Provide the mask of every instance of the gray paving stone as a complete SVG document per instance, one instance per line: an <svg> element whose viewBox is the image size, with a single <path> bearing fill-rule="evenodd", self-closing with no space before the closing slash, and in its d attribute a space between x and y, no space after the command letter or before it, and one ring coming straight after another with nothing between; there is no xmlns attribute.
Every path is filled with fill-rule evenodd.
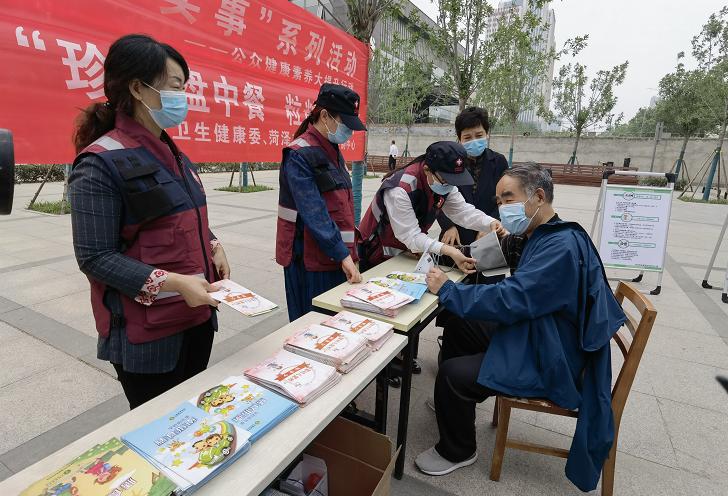
<svg viewBox="0 0 728 496"><path fill-rule="evenodd" d="M728 417L722 413L708 410L681 403L660 398L658 402L675 450L679 467L703 477L728 485L728 473L725 468L728 464L728 447L725 441L728 430ZM723 392L722 399L728 404L728 396Z"/></svg>
<svg viewBox="0 0 728 496"><path fill-rule="evenodd" d="M76 416L121 392L121 386L108 376L76 360L68 358L65 362L0 389L0 409L3 413L3 426L0 430L0 454L22 444L36 436Z"/></svg>
<svg viewBox="0 0 728 496"><path fill-rule="evenodd" d="M0 369L0 389L7 387L22 380L59 365L67 361L68 356L54 348L26 334L4 342L2 347L3 359L3 365Z"/></svg>

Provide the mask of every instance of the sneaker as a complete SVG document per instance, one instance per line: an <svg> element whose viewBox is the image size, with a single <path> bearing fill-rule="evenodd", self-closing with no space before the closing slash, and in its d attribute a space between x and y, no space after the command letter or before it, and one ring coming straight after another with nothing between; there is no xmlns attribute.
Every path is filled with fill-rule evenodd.
<svg viewBox="0 0 728 496"><path fill-rule="evenodd" d="M448 474L460 468L474 464L477 460L477 452L473 454L470 458L462 462L456 463L451 462L442 457L436 450L434 446L428 450L421 453L415 458L415 464L420 471L428 475L435 476L440 476Z"/></svg>
<svg viewBox="0 0 728 496"><path fill-rule="evenodd" d="M434 400L434 396L429 396L425 401L425 405L429 408L434 412L436 412L435 404Z"/></svg>

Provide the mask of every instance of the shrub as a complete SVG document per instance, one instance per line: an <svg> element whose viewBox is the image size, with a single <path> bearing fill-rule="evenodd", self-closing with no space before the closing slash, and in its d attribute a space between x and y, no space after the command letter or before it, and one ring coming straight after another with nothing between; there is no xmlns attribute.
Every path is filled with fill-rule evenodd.
<svg viewBox="0 0 728 496"><path fill-rule="evenodd" d="M15 167L15 180L16 184L27 183L37 183L42 181L48 173L50 167L51 173L47 181L64 181L64 164L40 165L42 164L17 164Z"/></svg>

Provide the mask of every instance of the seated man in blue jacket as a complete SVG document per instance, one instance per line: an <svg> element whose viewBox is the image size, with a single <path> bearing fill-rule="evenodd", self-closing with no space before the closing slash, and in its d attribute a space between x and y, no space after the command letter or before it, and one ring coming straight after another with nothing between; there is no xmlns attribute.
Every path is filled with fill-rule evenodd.
<svg viewBox="0 0 728 496"><path fill-rule="evenodd" d="M526 240L516 271L511 277L492 285L453 284L439 269L432 269L426 278L430 291L437 294L445 308L464 321L462 326L450 325L443 346L443 361L436 379L434 397L440 440L434 447L420 454L414 462L421 471L430 475L443 475L476 462L475 405L496 394L518 397L546 398L565 408L580 410L566 469L566 476L583 491L594 490L614 438L611 393L610 339L626 319L608 284L600 258L587 233L576 223L559 220L553 209L553 185L549 174L536 163L507 170L496 189L502 224L511 234L525 235Z"/></svg>

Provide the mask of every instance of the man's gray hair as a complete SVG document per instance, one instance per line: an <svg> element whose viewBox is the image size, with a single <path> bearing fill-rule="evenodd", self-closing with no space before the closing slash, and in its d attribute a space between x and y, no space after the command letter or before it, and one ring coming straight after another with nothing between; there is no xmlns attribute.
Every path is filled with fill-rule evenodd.
<svg viewBox="0 0 728 496"><path fill-rule="evenodd" d="M528 196L532 196L539 187L545 192L545 199L548 204L553 202L554 194L553 182L550 173L540 165L534 162L529 162L522 164L516 165L512 168L508 169L504 172L504 176L512 177L518 180Z"/></svg>

